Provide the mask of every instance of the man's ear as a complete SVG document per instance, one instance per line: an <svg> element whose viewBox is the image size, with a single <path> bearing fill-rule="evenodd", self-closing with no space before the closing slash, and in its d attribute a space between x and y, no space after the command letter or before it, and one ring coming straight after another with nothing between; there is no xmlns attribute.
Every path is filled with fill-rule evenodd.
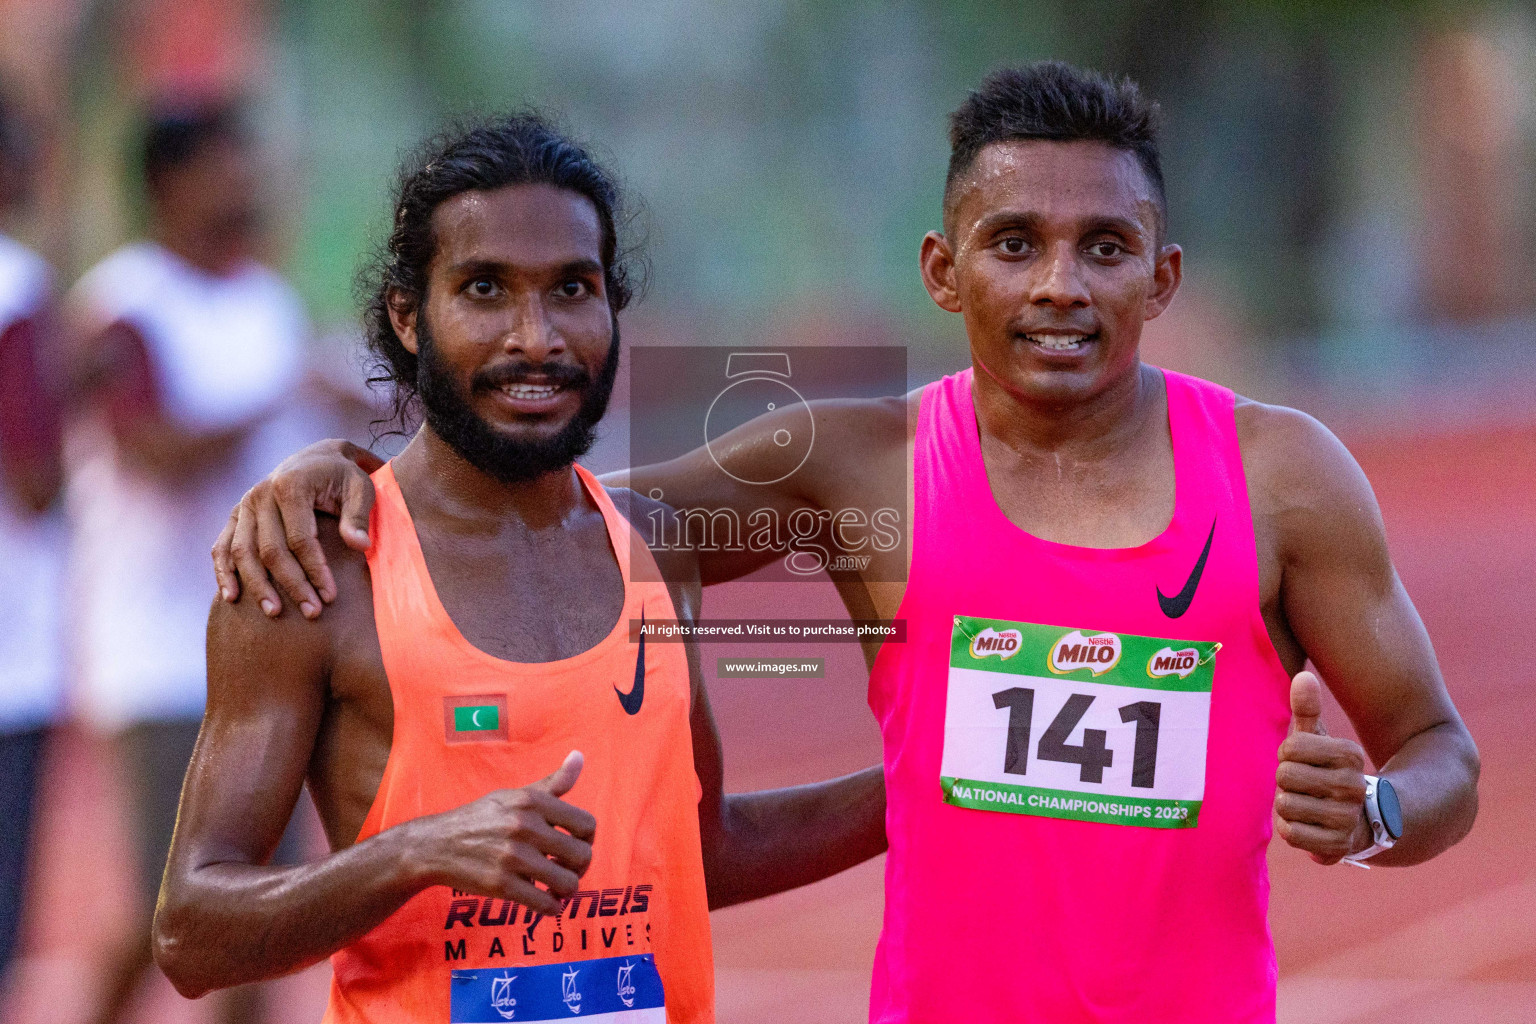
<svg viewBox="0 0 1536 1024"><path fill-rule="evenodd" d="M1182 278L1182 248L1175 244L1169 244L1162 247L1158 254L1154 270L1154 286L1147 303L1145 319L1150 320L1161 314L1171 303L1180 285Z"/></svg>
<svg viewBox="0 0 1536 1024"><path fill-rule="evenodd" d="M946 237L940 232L930 231L923 238L920 251L920 267L924 285L934 302L943 309L950 312L962 312L954 275L954 263L952 250Z"/></svg>
<svg viewBox="0 0 1536 1024"><path fill-rule="evenodd" d="M416 330L416 323L419 307L419 299L402 289L392 286L386 291L385 302L392 328L406 350L416 356L419 348Z"/></svg>

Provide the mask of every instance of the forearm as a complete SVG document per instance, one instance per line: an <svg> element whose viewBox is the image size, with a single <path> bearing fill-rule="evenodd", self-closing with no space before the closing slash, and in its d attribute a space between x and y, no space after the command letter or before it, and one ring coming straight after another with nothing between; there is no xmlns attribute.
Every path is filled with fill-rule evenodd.
<svg viewBox="0 0 1536 1024"><path fill-rule="evenodd" d="M793 478L772 486L746 485L722 472L704 448L667 462L642 466L603 475L602 482L609 487L627 487L639 494L659 496L679 512L668 528L658 520L635 526L652 549L691 549L697 555L701 580L705 586L739 580L789 554L792 539L808 540L803 533L790 533L791 518L805 508L814 516L810 503L793 486ZM825 524L816 519L817 529Z"/></svg>
<svg viewBox="0 0 1536 1024"><path fill-rule="evenodd" d="M215 989L276 977L313 964L369 932L432 880L413 852L412 831L409 822L314 863L288 867L269 867L223 861L179 871L174 861L157 907L153 931L154 957L181 994L194 998Z"/></svg>
<svg viewBox="0 0 1536 1024"><path fill-rule="evenodd" d="M814 784L724 797L714 840L706 850L705 867L711 910L755 899L827 878L885 851L885 791L880 765L854 774Z"/></svg>
<svg viewBox="0 0 1536 1024"><path fill-rule="evenodd" d="M1403 836L1393 848L1369 859L1371 865L1406 866L1429 860L1462 839L1470 831L1478 810L1477 784L1480 770L1479 756L1470 735L1459 721L1442 723L1411 738L1379 770L1380 775L1389 778L1400 801L1403 815Z"/></svg>

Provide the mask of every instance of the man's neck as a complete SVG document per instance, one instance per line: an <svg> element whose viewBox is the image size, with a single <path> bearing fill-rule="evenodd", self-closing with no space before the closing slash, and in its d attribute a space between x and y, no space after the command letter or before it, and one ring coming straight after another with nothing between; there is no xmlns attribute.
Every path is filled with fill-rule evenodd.
<svg viewBox="0 0 1536 1024"><path fill-rule="evenodd" d="M1022 456L1068 457L1076 461L1092 462L1118 453L1143 433L1159 392L1156 370L1138 362L1100 391L1078 400L1043 400L1032 397L996 378L986 366L976 361L972 384L980 432Z"/></svg>
<svg viewBox="0 0 1536 1024"><path fill-rule="evenodd" d="M428 516L437 526L464 534L495 534L510 526L537 531L557 527L586 500L572 466L563 467L525 482L509 483L499 480L470 463L425 423L394 462L395 475L410 495L413 516Z"/></svg>

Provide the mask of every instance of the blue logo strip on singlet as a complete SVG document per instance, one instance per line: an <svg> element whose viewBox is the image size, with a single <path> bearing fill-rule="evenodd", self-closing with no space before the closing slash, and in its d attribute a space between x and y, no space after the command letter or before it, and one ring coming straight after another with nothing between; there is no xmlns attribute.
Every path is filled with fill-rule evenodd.
<svg viewBox="0 0 1536 1024"><path fill-rule="evenodd" d="M501 1024L505 1021L537 1021L562 1020L606 1014L604 1020L620 1024L627 1021L643 1022L662 1018L648 1011L664 1007L662 984L651 954L554 964L451 971L450 1024Z"/></svg>

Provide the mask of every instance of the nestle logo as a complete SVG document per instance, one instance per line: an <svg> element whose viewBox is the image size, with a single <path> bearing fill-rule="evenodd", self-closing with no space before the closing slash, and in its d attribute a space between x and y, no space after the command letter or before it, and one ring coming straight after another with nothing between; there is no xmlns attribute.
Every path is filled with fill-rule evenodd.
<svg viewBox="0 0 1536 1024"><path fill-rule="evenodd" d="M1114 634L1085 635L1081 630L1073 630L1056 641L1050 652L1047 668L1055 674L1063 674L1079 669L1088 669L1095 676L1105 673L1118 663L1122 650L1120 638Z"/></svg>
<svg viewBox="0 0 1536 1024"><path fill-rule="evenodd" d="M1191 675L1199 664L1199 650L1192 647L1175 651L1167 646L1152 655L1148 662L1147 673L1150 678L1160 678L1170 676L1177 676L1182 679Z"/></svg>
<svg viewBox="0 0 1536 1024"><path fill-rule="evenodd" d="M970 653L973 658L996 656L1001 660L1006 660L1018 652L1022 641L1022 633L1016 629L998 631L988 626L973 637L970 646Z"/></svg>

